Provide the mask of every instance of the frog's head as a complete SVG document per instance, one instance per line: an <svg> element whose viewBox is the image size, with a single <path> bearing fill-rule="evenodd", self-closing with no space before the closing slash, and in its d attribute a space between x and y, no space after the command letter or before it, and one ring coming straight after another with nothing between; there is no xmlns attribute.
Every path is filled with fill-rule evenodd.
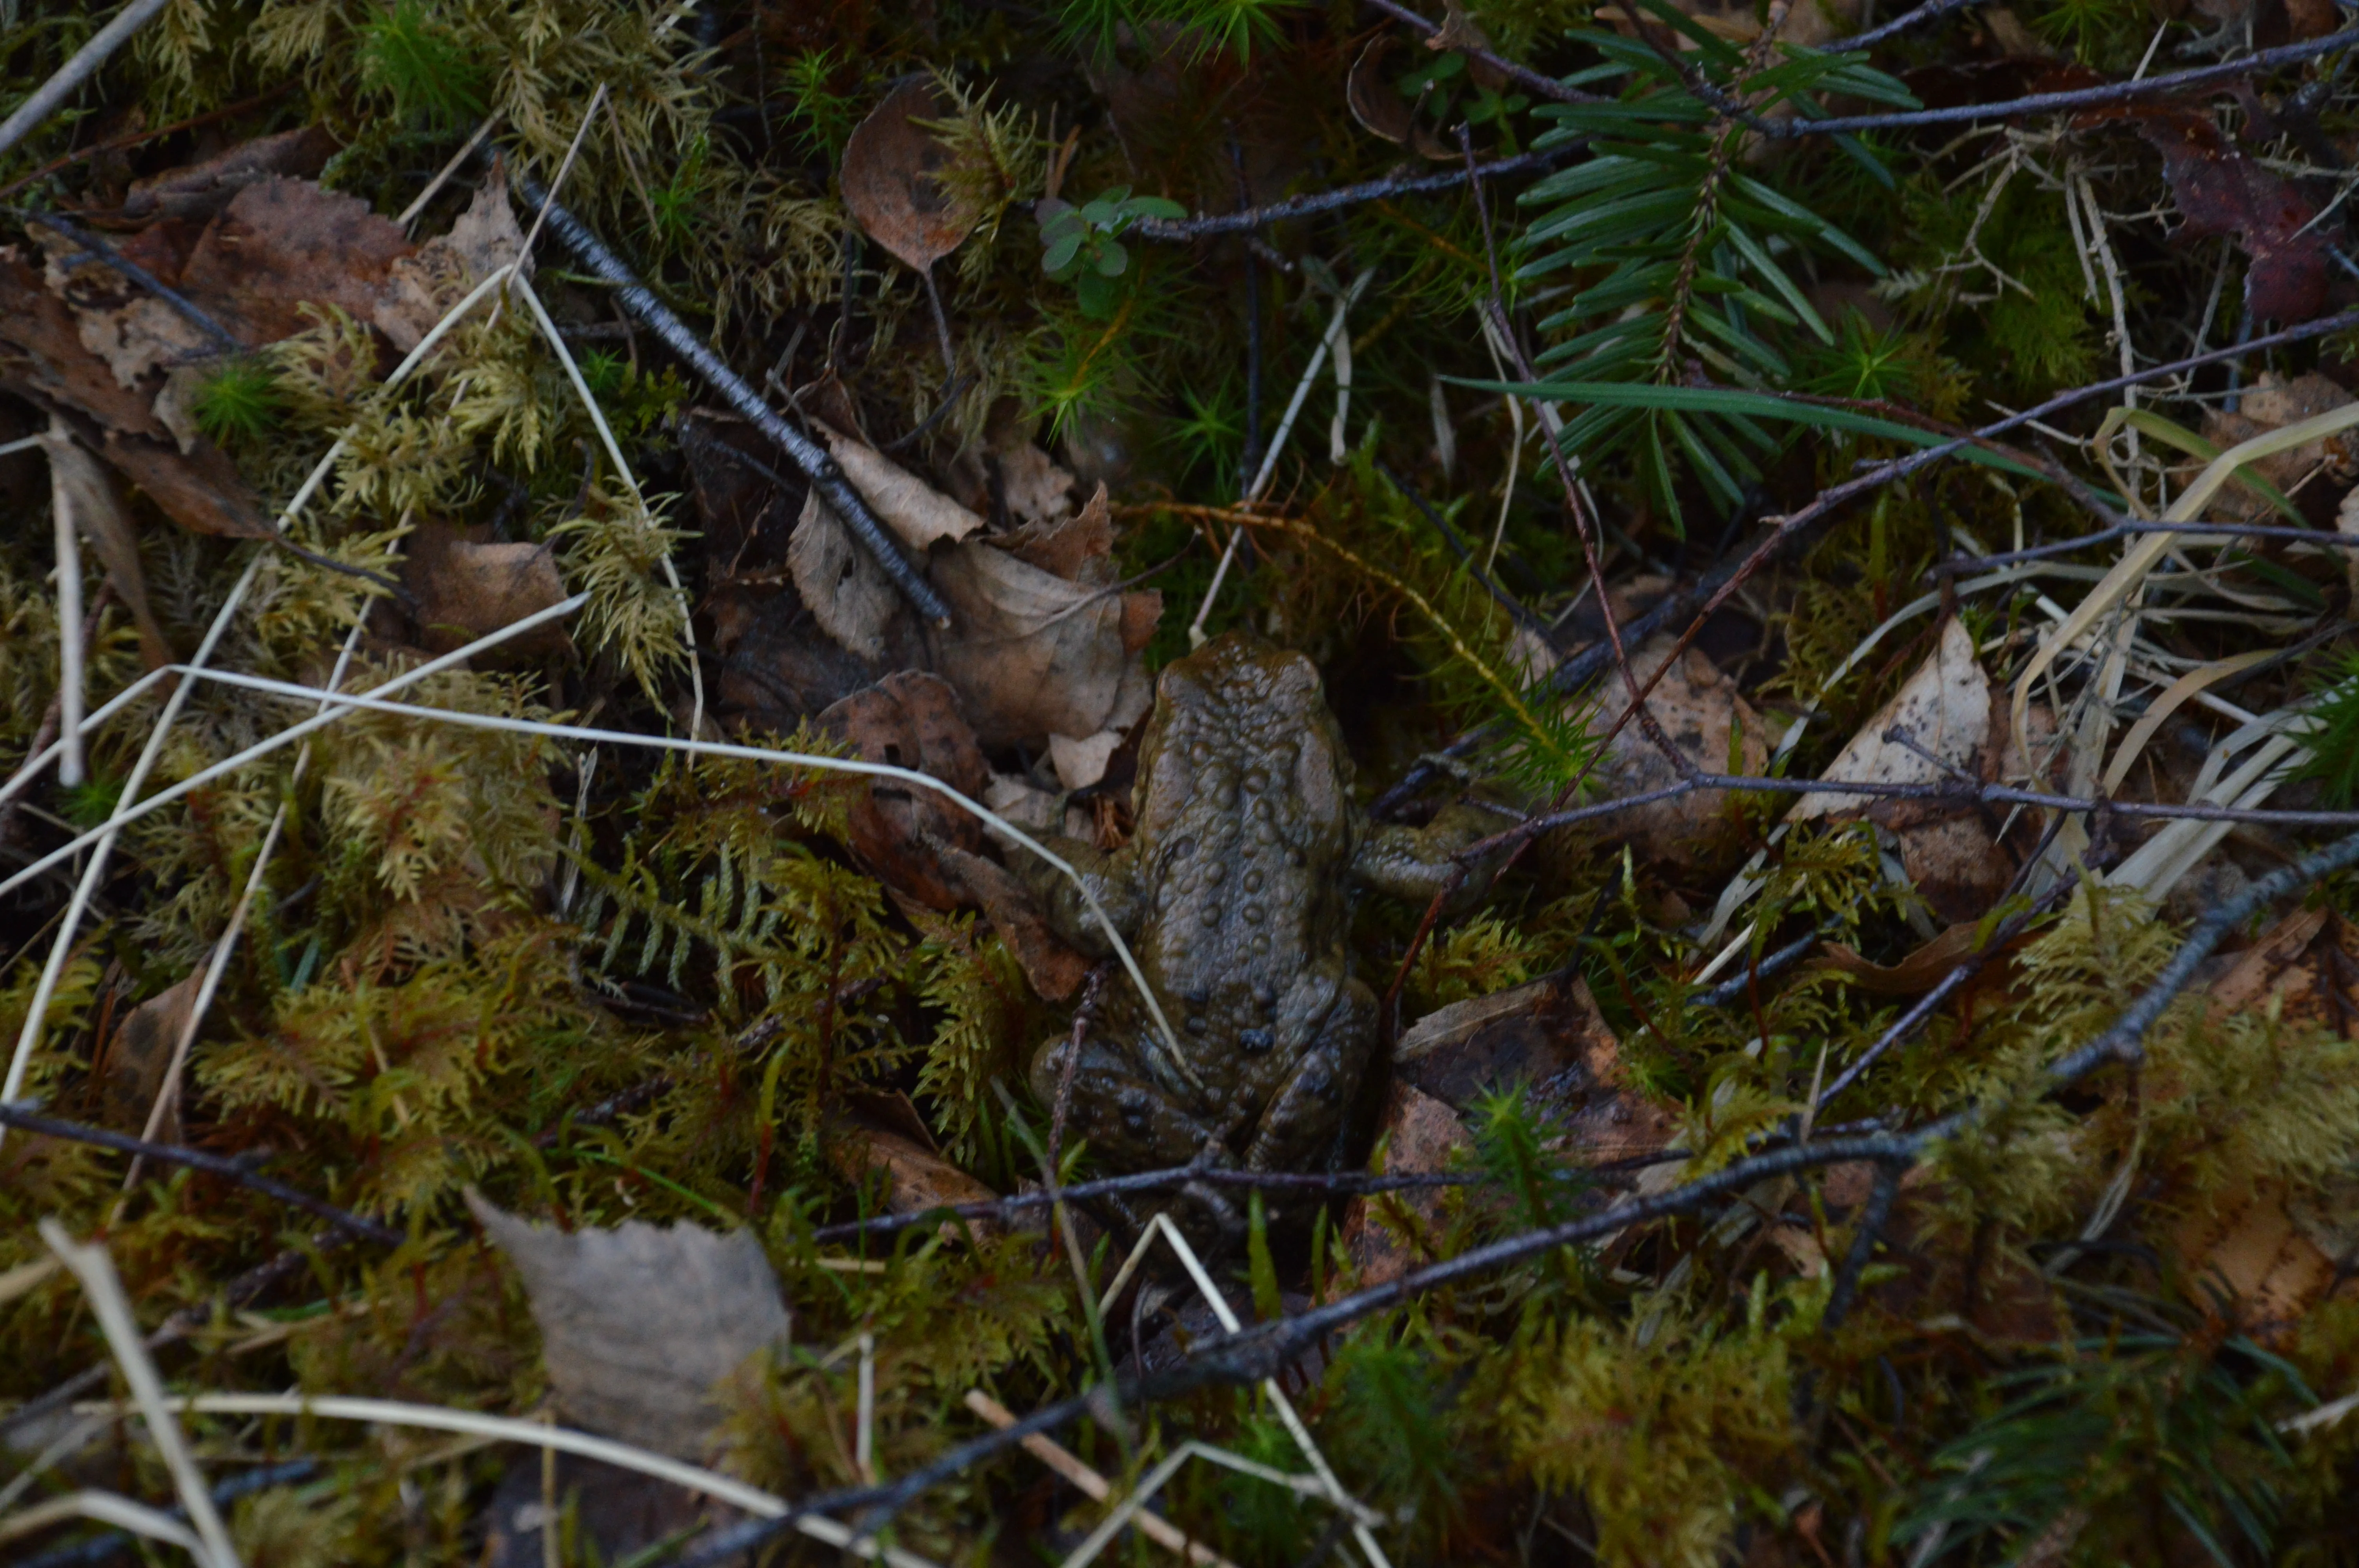
<svg viewBox="0 0 2359 1568"><path fill-rule="evenodd" d="M1165 668L1159 679L1155 714L1142 741L1136 805L1141 820L1176 815L1201 794L1197 786L1240 776L1254 760L1314 758L1321 784L1347 766L1318 670L1310 659L1250 632L1226 633ZM1281 762L1290 773L1295 762Z"/></svg>

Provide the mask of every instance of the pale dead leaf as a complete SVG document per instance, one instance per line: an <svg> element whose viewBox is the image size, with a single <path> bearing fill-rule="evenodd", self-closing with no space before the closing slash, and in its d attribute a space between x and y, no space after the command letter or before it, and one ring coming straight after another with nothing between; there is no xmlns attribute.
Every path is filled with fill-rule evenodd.
<svg viewBox="0 0 2359 1568"><path fill-rule="evenodd" d="M1053 529L1071 518L1076 511L1071 495L1076 478L1035 443L1027 440L997 452L1002 496L1010 517L1017 525Z"/></svg>
<svg viewBox="0 0 2359 1568"><path fill-rule="evenodd" d="M857 543L813 486L809 492L788 548L788 566L799 594L822 630L842 647L872 664L884 656L886 625L898 606L895 589L875 559Z"/></svg>
<svg viewBox="0 0 2359 1568"><path fill-rule="evenodd" d="M1936 650L1892 698L1864 725L1821 776L1825 780L1861 783L1930 784L1951 781L1941 763L1978 777L1991 723L1989 682L1976 657L1973 638L1962 621L1952 618L1943 627ZM1869 803L1861 796L1815 792L1803 797L1788 817L1794 822L1865 814ZM1936 762L1886 736L1896 729L1905 730L1918 747L1940 761Z"/></svg>
<svg viewBox="0 0 2359 1568"><path fill-rule="evenodd" d="M417 601L413 615L422 647L444 654L560 601L566 594L553 548L546 543L475 542L448 524L428 521L412 531L404 573L405 585ZM512 639L477 664L495 668L503 662L529 663L572 652L571 641L562 626L551 624Z"/></svg>
<svg viewBox="0 0 2359 1568"><path fill-rule="evenodd" d="M1042 789L1014 774L994 773L981 798L988 808L1019 827L1048 832L1063 832L1063 800L1059 793Z"/></svg>
<svg viewBox="0 0 2359 1568"><path fill-rule="evenodd" d="M959 540L984 525L984 519L864 444L823 425L818 427L843 473L878 515L909 547L921 552L940 539Z"/></svg>
<svg viewBox="0 0 2359 1568"><path fill-rule="evenodd" d="M171 663L172 651L150 605L134 524L110 480L95 460L55 423L46 447L50 461L53 490L66 506L104 567L116 595L131 613L139 633L143 661L149 670Z"/></svg>
<svg viewBox="0 0 2359 1568"><path fill-rule="evenodd" d="M1126 737L1123 730L1108 729L1090 737L1076 739L1052 733L1049 739L1049 752L1060 781L1070 790L1082 789L1099 782L1104 776L1109 762Z"/></svg>
<svg viewBox="0 0 2359 1568"><path fill-rule="evenodd" d="M1110 507L1106 487L1102 481L1078 514L1069 509L1060 516L1027 523L995 542L1019 558L1070 581L1095 584L1111 579L1113 573L1111 556L1113 538Z"/></svg>
<svg viewBox="0 0 2359 1568"><path fill-rule="evenodd" d="M938 667L959 689L982 743L1042 746L1051 734L1088 737L1110 728L1126 729L1152 705L1152 686L1125 640L1125 596L1075 585L985 544L968 540L935 560L933 580L953 609L952 624L940 647Z"/></svg>
<svg viewBox="0 0 2359 1568"><path fill-rule="evenodd" d="M839 188L846 209L865 233L914 270L925 273L936 260L951 254L973 232L982 214L971 203L959 201L935 177L949 161L949 153L921 122L944 119L949 109L929 80L908 80L887 95L853 134L845 147Z"/></svg>
<svg viewBox="0 0 2359 1568"><path fill-rule="evenodd" d="M523 238L509 199L504 165L497 163L447 234L428 240L415 254L396 259L387 269L387 287L371 318L402 352L409 351L473 287L521 256ZM533 271L532 259L525 256L522 269L528 278Z"/></svg>
<svg viewBox="0 0 2359 1568"><path fill-rule="evenodd" d="M718 1386L757 1352L788 1343L791 1321L768 1261L751 1230L721 1234L684 1222L666 1229L634 1221L614 1228L562 1232L508 1215L470 1190L466 1201L488 1237L506 1253L522 1279L543 1340L543 1358L557 1400L568 1419L588 1429L685 1459L702 1460L714 1446Z"/></svg>

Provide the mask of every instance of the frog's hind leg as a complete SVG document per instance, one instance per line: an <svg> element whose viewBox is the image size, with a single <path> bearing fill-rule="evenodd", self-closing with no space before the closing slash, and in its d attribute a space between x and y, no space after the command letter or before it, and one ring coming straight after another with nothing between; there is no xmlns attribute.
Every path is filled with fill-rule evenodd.
<svg viewBox="0 0 2359 1568"><path fill-rule="evenodd" d="M1116 1168L1142 1170L1184 1166L1195 1160L1209 1142L1218 1142L1220 1129L1193 1116L1175 1103L1125 1054L1093 1037L1084 1040L1073 1069L1067 1120L1068 1134L1086 1137ZM1027 1078L1039 1102L1053 1113L1072 1042L1068 1035L1045 1042L1033 1057Z"/></svg>
<svg viewBox="0 0 2359 1568"><path fill-rule="evenodd" d="M1346 979L1310 1046L1302 1054L1292 1076L1277 1087L1241 1162L1245 1170L1281 1171L1300 1170L1327 1153L1346 1111L1357 1094L1369 1046L1376 1036L1377 1001L1372 990L1358 979Z"/></svg>

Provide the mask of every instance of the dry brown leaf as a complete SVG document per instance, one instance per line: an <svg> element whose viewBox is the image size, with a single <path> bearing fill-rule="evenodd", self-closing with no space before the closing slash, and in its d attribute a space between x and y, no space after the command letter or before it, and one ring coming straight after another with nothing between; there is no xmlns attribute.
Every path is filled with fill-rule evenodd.
<svg viewBox="0 0 2359 1568"><path fill-rule="evenodd" d="M186 1031L202 980L201 969L141 1004L121 1020L105 1049L100 1076L103 1124L137 1136L143 1132L181 1035ZM180 1136L178 1107L172 1106L157 1136L162 1141L178 1142Z"/></svg>
<svg viewBox="0 0 2359 1568"><path fill-rule="evenodd" d="M862 760L920 771L975 799L991 775L950 684L932 675L903 671L831 705L818 719L819 728L849 742L853 754ZM980 821L934 792L892 779L868 783L848 816L848 842L856 859L886 883L935 909L951 910L968 901L965 881L941 863L945 850L977 850L983 843Z"/></svg>
<svg viewBox="0 0 2359 1568"><path fill-rule="evenodd" d="M1380 1199L1356 1198L1348 1206L1341 1234L1362 1289L1388 1283L1429 1259L1449 1189L1409 1187ZM1432 1173L1446 1169L1459 1150L1473 1148L1472 1139L1457 1112L1445 1103L1397 1078L1389 1087L1379 1122L1383 1152L1379 1171L1386 1175Z"/></svg>
<svg viewBox="0 0 2359 1568"><path fill-rule="evenodd" d="M946 1206L995 1201L999 1195L924 1146L903 1134L856 1124L841 1129L829 1141L830 1157L849 1180L858 1181L880 1172L886 1178L885 1206L892 1214L921 1213ZM987 1220L968 1222L981 1238L997 1234L997 1227ZM956 1234L956 1222L944 1222L944 1234Z"/></svg>
<svg viewBox="0 0 2359 1568"><path fill-rule="evenodd" d="M996 451L1001 496L1007 513L1017 527L1058 528L1075 514L1071 492L1077 482L1072 473L1061 466L1035 442L1025 440Z"/></svg>
<svg viewBox="0 0 2359 1568"><path fill-rule="evenodd" d="M1767 765L1766 725L1738 690L1700 650L1690 649L1665 675L1647 700L1658 723L1682 755L1702 771L1721 772L1729 768L1732 728L1741 728L1740 772L1756 774ZM1683 869L1707 865L1723 857L1732 842L1724 797L1701 793L1634 809L1615 818L1614 831L1631 844L1637 858ZM1668 787L1680 776L1635 720L1615 736L1597 767L1597 778L1617 796ZM1666 634L1630 651L1632 670L1641 686L1664 664L1674 640ZM1599 726L1620 713L1628 691L1617 675L1609 675Z"/></svg>
<svg viewBox="0 0 2359 1568"><path fill-rule="evenodd" d="M971 203L962 202L935 178L949 160L949 153L920 122L943 120L950 110L930 81L919 78L902 81L853 132L845 147L840 182L843 204L864 232L912 269L926 273L934 262L952 253L973 231L982 215Z"/></svg>
<svg viewBox="0 0 2359 1568"><path fill-rule="evenodd" d="M373 321L390 300L389 268L414 250L399 228L356 197L327 190L310 181L272 178L241 189L209 226L180 273L178 287L251 347L276 341L310 326L300 305L337 306L362 321Z"/></svg>
<svg viewBox="0 0 2359 1568"><path fill-rule="evenodd" d="M1409 146L1428 159L1447 160L1460 156L1432 128L1418 119L1412 105L1403 100L1385 75L1383 67L1397 39L1390 34L1378 34L1361 50L1346 80L1346 103L1355 121L1373 135L1396 145Z"/></svg>
<svg viewBox="0 0 2359 1568"><path fill-rule="evenodd" d="M398 256L388 265L386 287L371 318L402 352L410 351L475 284L521 257L523 238L509 199L504 165L496 164L448 233L428 240L414 255ZM530 257L524 257L522 268L528 278L534 269Z"/></svg>
<svg viewBox="0 0 2359 1568"><path fill-rule="evenodd" d="M966 541L935 559L932 579L953 609L952 626L940 642L936 667L958 688L982 744L1044 747L1052 734L1082 739L1134 724L1152 704L1152 685L1125 639L1125 599L1141 599L1076 585L980 541Z"/></svg>
<svg viewBox="0 0 2359 1568"><path fill-rule="evenodd" d="M274 178L307 178L317 175L338 148L334 136L322 126L313 125L260 137L229 148L196 165L173 169L133 183L118 215L126 222L146 222L158 219L202 220L213 216L245 187Z"/></svg>
<svg viewBox="0 0 2359 1568"><path fill-rule="evenodd" d="M2332 379L2312 373L2288 381L2265 372L2241 399L2239 411L2209 410L2201 424L2202 436L2223 449L2282 427L2348 405L2353 396ZM2255 460L2249 467L2257 477L2282 491L2293 490L2322 465L2345 476L2359 463L2359 438L2348 432ZM2223 513L2243 520L2271 519L2275 507L2262 493L2238 482L2226 488L2213 503ZM2185 474L2190 477L2198 465L2189 465Z"/></svg>
<svg viewBox="0 0 2359 1568"><path fill-rule="evenodd" d="M175 522L193 532L235 537L266 537L270 526L226 454L201 438L184 454L143 393L122 385L103 360L82 343L72 309L49 291L14 247L0 247L0 388L49 409L72 413L97 428L97 453L145 492Z"/></svg>
<svg viewBox="0 0 2359 1568"><path fill-rule="evenodd" d="M153 670L172 662L172 651L151 608L137 547L136 529L110 480L94 460L59 426L54 425L46 448L50 460L53 493L58 493L104 567L118 600L126 606L139 633L143 662Z"/></svg>
<svg viewBox="0 0 2359 1568"><path fill-rule="evenodd" d="M1101 481L1078 514L1068 509L1062 515L1028 522L995 543L1021 559L1068 581L1096 583L1111 579L1113 534L1107 487Z"/></svg>
<svg viewBox="0 0 2359 1568"><path fill-rule="evenodd" d="M467 1203L488 1236L506 1253L522 1278L543 1343L543 1358L552 1390L569 1421L681 1458L702 1461L716 1445L714 1389L756 1353L788 1343L791 1320L766 1258L751 1230L716 1233L685 1222L666 1229L634 1221L614 1228L564 1232L508 1215L470 1190Z"/></svg>
<svg viewBox="0 0 2359 1568"><path fill-rule="evenodd" d="M566 596L553 548L549 544L477 542L451 524L430 521L419 524L410 535L403 581L417 603L412 614L420 645L437 654L448 652L557 603ZM475 662L481 668L531 663L572 654L572 643L562 625L550 624L513 639Z"/></svg>
<svg viewBox="0 0 2359 1568"><path fill-rule="evenodd" d="M1953 924L1893 965L1876 964L1843 943L1827 942L1823 955L1811 960L1810 968L1832 969L1850 977L1856 987L1872 994L1889 996L1913 996L1932 989L1973 951L1981 925L1977 920Z"/></svg>
<svg viewBox="0 0 2359 1568"><path fill-rule="evenodd" d="M959 541L983 525L984 520L863 443L821 424L819 427L844 475L878 514L910 548L922 552L939 540Z"/></svg>
<svg viewBox="0 0 2359 1568"><path fill-rule="evenodd" d="M976 904L1018 963L1036 993L1050 1001L1066 1000L1077 993L1087 975L1088 960L1054 935L1037 898L1014 873L996 862L965 849L945 847L940 853L944 872L955 878L966 902Z"/></svg>

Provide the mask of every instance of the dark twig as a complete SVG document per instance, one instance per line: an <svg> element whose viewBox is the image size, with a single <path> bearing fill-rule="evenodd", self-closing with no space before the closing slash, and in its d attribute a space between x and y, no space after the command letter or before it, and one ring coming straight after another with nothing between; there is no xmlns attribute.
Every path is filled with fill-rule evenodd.
<svg viewBox="0 0 2359 1568"><path fill-rule="evenodd" d="M1566 103L1608 102L1599 95L1571 87L1562 82L1509 60L1486 49L1453 43L1453 50L1498 72L1539 97ZM1363 0L1367 5L1430 37L1440 30L1438 25L1391 0Z"/></svg>
<svg viewBox="0 0 2359 1568"><path fill-rule="evenodd" d="M256 1173L234 1159L180 1145L163 1144L39 1114L18 1103L0 1103L0 1126L134 1154L163 1162L179 1164L224 1178L336 1225L361 1238L395 1247L406 1240L405 1233L358 1216L276 1180Z"/></svg>
<svg viewBox="0 0 2359 1568"><path fill-rule="evenodd" d="M223 352L242 352L245 346L220 322L195 303L160 281L144 268L119 254L114 247L60 213L46 210L23 213L26 222L48 227L172 308L215 341Z"/></svg>
<svg viewBox="0 0 2359 1568"><path fill-rule="evenodd" d="M2330 549L2359 549L2359 536L2329 530L2288 525L2207 523L2177 524L2133 522L2116 524L2096 532L2024 549L1983 556L1956 556L1930 569L1934 575L1956 575L2074 553L2127 537L2163 533L2189 534L2202 536L2251 537L2304 544Z"/></svg>
<svg viewBox="0 0 2359 1568"><path fill-rule="evenodd" d="M1880 1233L1888 1220L1908 1161L1889 1160L1879 1162L1871 1192L1859 1215L1853 1241L1836 1274L1821 1320L1821 1330L1830 1331L1839 1326L1848 1314Z"/></svg>
<svg viewBox="0 0 2359 1568"><path fill-rule="evenodd" d="M103 140L59 157L0 189L0 200L4 200L30 185L82 161L114 151L118 151L239 115L267 105L293 92L301 83L292 81L258 96L160 126L137 130Z"/></svg>
<svg viewBox="0 0 2359 1568"><path fill-rule="evenodd" d="M1829 47L1845 51L1865 51L1905 31L1930 24L1974 4L1976 0L1927 0L1923 4L1879 26L1859 34L1832 43Z"/></svg>
<svg viewBox="0 0 2359 1568"><path fill-rule="evenodd" d="M544 209L546 225L582 264L614 287L619 303L654 333L745 418L785 451L842 523L924 618L940 627L950 624L950 608L908 560L829 453L781 417L667 308L597 236L549 194L531 176L518 172L516 186L527 203Z"/></svg>
<svg viewBox="0 0 2359 1568"><path fill-rule="evenodd" d="M1706 102L1764 136L1784 139L1964 124L2089 109L2179 93L2304 61L2359 43L2359 29L2349 29L2328 36L2260 51L2241 59L2167 74L2108 83L2092 88L2032 94L1990 103L1969 103L1947 108L1827 118L1766 121L1733 103Z"/></svg>
<svg viewBox="0 0 2359 1568"><path fill-rule="evenodd" d="M1446 190L1468 184L1468 172L1462 169L1422 175L1397 175L1288 200L1229 214L1211 214L1179 220L1146 219L1136 222L1125 232L1145 239L1172 243L1254 231L1274 223L1397 196ZM1473 178L1484 181L1549 168L1586 143L1568 143L1476 166Z"/></svg>

